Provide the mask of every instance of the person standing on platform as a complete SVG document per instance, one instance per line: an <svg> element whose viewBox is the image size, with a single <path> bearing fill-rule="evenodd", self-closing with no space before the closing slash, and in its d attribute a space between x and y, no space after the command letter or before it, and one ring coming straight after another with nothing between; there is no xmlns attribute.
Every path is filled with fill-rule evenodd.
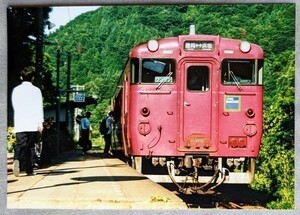
<svg viewBox="0 0 300 215"><path fill-rule="evenodd" d="M15 176L19 176L21 166L25 166L25 168L27 175L36 175L33 171L32 158L32 149L37 141L38 141L43 130L44 115L43 108L43 99L41 91L39 88L33 85L33 81L35 76L33 67L25 67L21 72L20 78L22 81L22 83L14 88L12 92L12 104L14 112L14 129L16 133L16 143L14 147L14 154L13 173ZM24 161L24 165L19 165Z"/></svg>
<svg viewBox="0 0 300 215"><path fill-rule="evenodd" d="M88 149L89 142L90 142L89 138L90 134L92 131L91 125L89 119L91 115L90 111L89 113L88 111L85 116L81 119L80 127L82 142L82 149L84 154L86 154Z"/></svg>
<svg viewBox="0 0 300 215"><path fill-rule="evenodd" d="M106 119L106 123L107 133L104 135L105 145L104 153L109 153L110 151L111 144L112 140L112 126L114 122L113 113L111 110L108 114L107 118Z"/></svg>

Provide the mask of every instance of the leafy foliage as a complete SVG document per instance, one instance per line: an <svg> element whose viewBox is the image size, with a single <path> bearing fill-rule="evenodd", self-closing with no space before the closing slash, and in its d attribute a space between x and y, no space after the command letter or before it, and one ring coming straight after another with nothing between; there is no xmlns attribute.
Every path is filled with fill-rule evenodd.
<svg viewBox="0 0 300 215"><path fill-rule="evenodd" d="M294 193L295 183L294 178L295 174L294 161L295 157L294 152L294 92L295 57L295 52L288 51L279 55L279 59L286 59L287 63L284 68L280 71L279 77L276 81L276 89L273 90L273 103L266 107L264 118L265 121L264 126L263 146L258 161L259 166L256 175L256 181L253 185L254 188L267 191L277 197L276 201L270 203L269 207L279 209L289 209L294 207Z"/></svg>
<svg viewBox="0 0 300 215"><path fill-rule="evenodd" d="M7 151L9 152L13 152L14 145L16 141L16 139L15 135L13 131L14 128L12 127L8 127L7 130Z"/></svg>
<svg viewBox="0 0 300 215"><path fill-rule="evenodd" d="M12 125L12 113L13 113L10 100L10 93L14 87L20 83L20 71L26 66L35 64L35 48L36 42L28 37L33 36L37 39L38 31L38 8L14 8L10 7L7 9L8 31L8 89L8 120L10 125ZM46 104L50 104L53 103L53 96L55 96L52 90L53 89L52 80L52 72L53 72L47 63L44 66L44 73L42 74L43 82L42 91L44 94L44 99ZM43 20L45 23L49 16L48 15L52 8L43 8ZM45 56L45 61L47 61L47 56Z"/></svg>

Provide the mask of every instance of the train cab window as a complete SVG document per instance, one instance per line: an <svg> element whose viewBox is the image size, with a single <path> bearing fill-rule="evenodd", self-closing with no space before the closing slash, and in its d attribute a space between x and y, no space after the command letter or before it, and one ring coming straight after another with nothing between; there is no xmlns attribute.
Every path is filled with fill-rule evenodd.
<svg viewBox="0 0 300 215"><path fill-rule="evenodd" d="M209 87L209 68L206 66L190 66L187 71L187 89L191 91L208 91Z"/></svg>
<svg viewBox="0 0 300 215"><path fill-rule="evenodd" d="M163 83L165 84L174 83L175 79L175 61L172 59L143 59L142 62L142 71L141 82L144 83L156 83L158 84Z"/></svg>
<svg viewBox="0 0 300 215"><path fill-rule="evenodd" d="M226 85L253 85L258 83L258 73L256 68L255 70L257 64L255 60L225 60L222 62L222 66L221 79L222 83Z"/></svg>

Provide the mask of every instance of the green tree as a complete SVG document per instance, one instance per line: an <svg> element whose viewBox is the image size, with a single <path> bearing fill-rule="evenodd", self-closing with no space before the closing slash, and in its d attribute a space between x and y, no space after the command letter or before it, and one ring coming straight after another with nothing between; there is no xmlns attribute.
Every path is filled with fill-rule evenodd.
<svg viewBox="0 0 300 215"><path fill-rule="evenodd" d="M266 108L264 116L264 133L261 151L258 161L258 167L253 187L260 190L264 190L275 196L277 199L269 204L270 208L283 209L287 209L294 208L294 185L295 175L294 160L295 156L294 147L294 89L295 61L295 52L287 52L281 55L287 58L289 63L280 71L280 75L276 82L277 87L273 102L270 106Z"/></svg>
<svg viewBox="0 0 300 215"><path fill-rule="evenodd" d="M27 36L35 36L37 39L38 31L38 8L18 8L11 7L7 8L8 32L8 96L8 124L12 126L13 118L13 114L10 97L13 88L20 83L20 71L26 66L35 64L35 43ZM43 22L45 26L48 19L51 8L47 7L43 9ZM49 65L43 64L47 70L44 75L45 80L51 81L50 77L52 72L53 71L48 71ZM46 96L44 98L47 103L51 103L53 99ZM53 93L46 93L46 95L50 95ZM46 86L44 89L48 89Z"/></svg>

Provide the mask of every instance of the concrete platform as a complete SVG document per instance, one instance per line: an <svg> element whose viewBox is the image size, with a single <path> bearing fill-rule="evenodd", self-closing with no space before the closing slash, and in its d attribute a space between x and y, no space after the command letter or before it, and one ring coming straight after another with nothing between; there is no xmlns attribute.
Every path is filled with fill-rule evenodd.
<svg viewBox="0 0 300 215"><path fill-rule="evenodd" d="M82 155L80 150L75 150L61 154L54 162L55 164L47 168L36 170L37 175L27 177L25 173L21 173L19 177L15 177L12 173L8 172L7 195L7 208L10 209L104 209L167 209L172 210L187 209L186 205L181 199L171 192L159 185L153 182L118 159L110 155L103 155L100 150L94 149L87 155Z"/></svg>

